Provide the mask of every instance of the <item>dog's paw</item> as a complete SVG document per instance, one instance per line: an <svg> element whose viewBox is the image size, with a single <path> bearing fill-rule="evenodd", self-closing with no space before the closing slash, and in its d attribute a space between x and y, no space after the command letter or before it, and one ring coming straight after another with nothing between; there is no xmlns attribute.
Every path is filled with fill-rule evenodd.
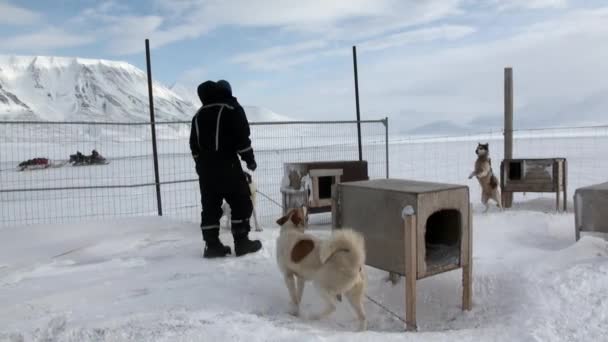
<svg viewBox="0 0 608 342"><path fill-rule="evenodd" d="M308 315L307 319L311 321L317 321L321 319L321 315L317 314L312 314Z"/></svg>
<svg viewBox="0 0 608 342"><path fill-rule="evenodd" d="M291 304L289 309L288 312L289 314L293 316L298 317L300 316L300 313L299 306L295 305L296 304Z"/></svg>
<svg viewBox="0 0 608 342"><path fill-rule="evenodd" d="M367 320L363 320L361 321L360 321L358 329L359 332L363 332L367 330Z"/></svg>
<svg viewBox="0 0 608 342"><path fill-rule="evenodd" d="M256 230L254 231L258 232L262 232L263 230L263 228L259 227L254 229Z"/></svg>
<svg viewBox="0 0 608 342"><path fill-rule="evenodd" d="M385 282L389 282L393 285L396 285L398 282L399 284L400 278L401 278L399 274L390 272L386 278L384 278Z"/></svg>

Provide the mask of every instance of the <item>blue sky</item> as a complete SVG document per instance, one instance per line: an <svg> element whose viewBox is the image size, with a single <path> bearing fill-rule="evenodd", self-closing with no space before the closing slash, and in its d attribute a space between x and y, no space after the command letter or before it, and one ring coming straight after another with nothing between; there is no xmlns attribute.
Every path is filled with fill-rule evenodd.
<svg viewBox="0 0 608 342"><path fill-rule="evenodd" d="M520 127L608 123L605 113L608 105L608 46L608 5L604 1L542 0L258 0L246 0L54 1L0 1L0 54L53 55L124 60L145 69L144 38L152 39L154 78L169 86L176 82L193 89L203 80L224 78L230 80L237 96L243 104L265 107L281 114L301 119L348 119L354 116L354 100L351 45L358 45L362 112L364 118L390 117L404 129L440 122L447 122L480 130L497 125L502 111L502 67L513 66L515 75L516 125Z"/></svg>

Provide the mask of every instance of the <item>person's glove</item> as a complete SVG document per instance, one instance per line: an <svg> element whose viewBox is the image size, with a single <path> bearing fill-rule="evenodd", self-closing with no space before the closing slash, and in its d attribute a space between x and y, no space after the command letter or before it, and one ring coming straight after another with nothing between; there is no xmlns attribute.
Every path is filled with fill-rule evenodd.
<svg viewBox="0 0 608 342"><path fill-rule="evenodd" d="M249 170L254 171L255 171L257 167L257 163L254 161L256 160L252 160L248 162L247 161L246 165Z"/></svg>

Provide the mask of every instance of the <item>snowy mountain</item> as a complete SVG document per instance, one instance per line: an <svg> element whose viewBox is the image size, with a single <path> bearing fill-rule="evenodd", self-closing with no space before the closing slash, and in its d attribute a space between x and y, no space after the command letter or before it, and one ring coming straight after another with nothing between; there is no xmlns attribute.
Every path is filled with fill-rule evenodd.
<svg viewBox="0 0 608 342"><path fill-rule="evenodd" d="M102 60L56 57L0 56L0 120L85 121L138 122L149 120L147 77L145 72L125 62ZM200 105L195 88L176 84L171 89L155 81L153 85L156 121L189 120ZM244 106L250 121L276 121L290 119L264 108Z"/></svg>
<svg viewBox="0 0 608 342"><path fill-rule="evenodd" d="M30 119L60 121L109 121L128 122L149 120L147 85L147 76L143 71L127 63L121 62L75 58L43 57L0 56L0 119ZM192 104L183 100L163 85L154 82L155 110L158 120L188 120L195 109Z"/></svg>

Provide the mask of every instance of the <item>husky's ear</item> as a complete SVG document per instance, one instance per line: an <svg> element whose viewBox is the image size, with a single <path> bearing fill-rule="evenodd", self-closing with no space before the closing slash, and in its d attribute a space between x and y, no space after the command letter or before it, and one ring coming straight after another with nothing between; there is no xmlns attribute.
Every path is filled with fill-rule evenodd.
<svg viewBox="0 0 608 342"><path fill-rule="evenodd" d="M308 239L304 239L299 241L294 245L294 246L291 252L291 258L292 262L297 263L298 263L304 259L314 248L314 243L312 240Z"/></svg>
<svg viewBox="0 0 608 342"><path fill-rule="evenodd" d="M293 214L293 209L292 209L284 216L278 219L276 222L279 226L283 226L290 218Z"/></svg>

